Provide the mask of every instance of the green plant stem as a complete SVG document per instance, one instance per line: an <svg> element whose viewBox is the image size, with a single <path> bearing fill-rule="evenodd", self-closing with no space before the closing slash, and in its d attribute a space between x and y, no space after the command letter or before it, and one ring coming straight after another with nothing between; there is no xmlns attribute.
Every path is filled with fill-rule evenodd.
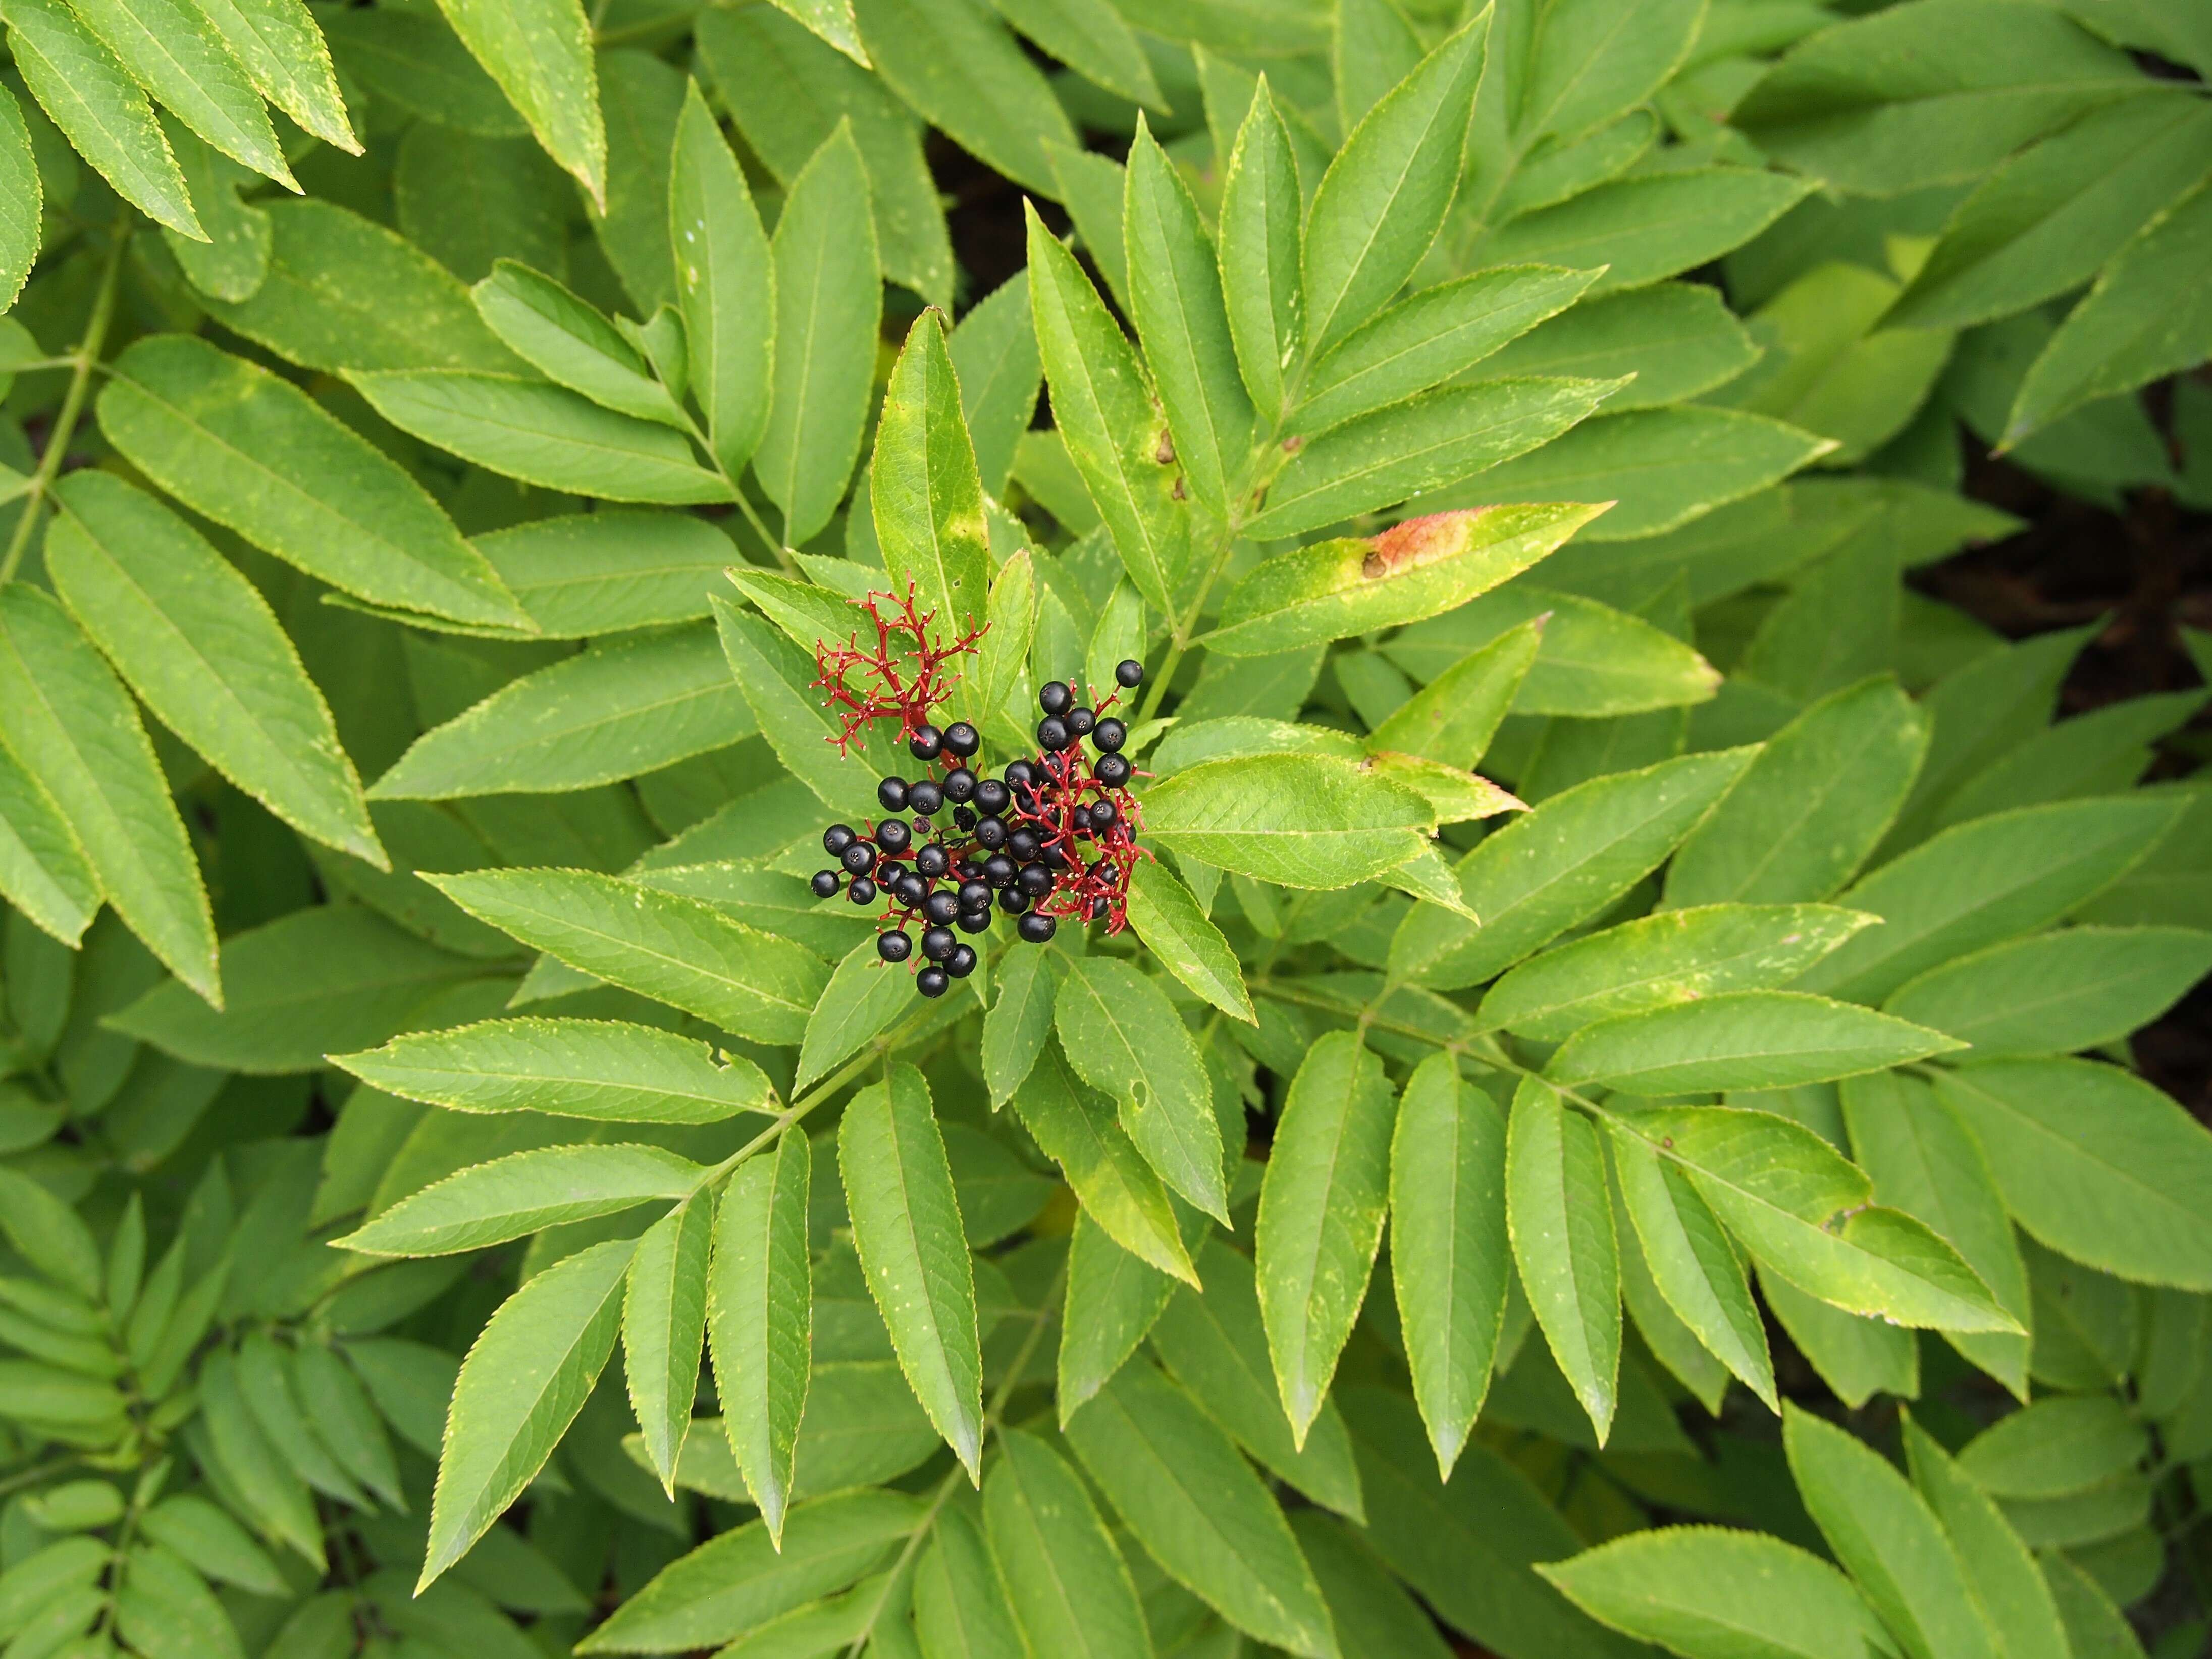
<svg viewBox="0 0 2212 1659"><path fill-rule="evenodd" d="M883 1588L863 1629L846 1650L848 1659L857 1659L867 1646L900 1579L929 1534L938 1516L955 1489L963 1471L957 1465L945 1475L933 1492L926 1511L908 1534L899 1556L884 1578ZM986 1437L1000 1426L1006 1405L1024 1376L1056 1308L1064 1285L1066 1269L1064 1264L1050 1281L1031 1320L1030 1328L986 1410L982 1431Z"/></svg>
<svg viewBox="0 0 2212 1659"><path fill-rule="evenodd" d="M127 224L117 225L81 343L67 360L73 364L72 376L50 433L46 447L21 499L21 512L4 555L0 556L0 586L15 579L38 521L44 501L65 460L114 312L129 233Z"/></svg>

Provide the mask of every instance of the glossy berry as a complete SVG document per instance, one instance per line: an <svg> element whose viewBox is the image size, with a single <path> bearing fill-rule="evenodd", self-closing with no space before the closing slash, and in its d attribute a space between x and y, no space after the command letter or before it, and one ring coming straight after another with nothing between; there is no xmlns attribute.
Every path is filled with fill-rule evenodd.
<svg viewBox="0 0 2212 1659"><path fill-rule="evenodd" d="M879 957L888 963L898 963L906 960L911 955L912 941L908 934L903 932L890 932L878 935L877 945Z"/></svg>
<svg viewBox="0 0 2212 1659"><path fill-rule="evenodd" d="M1003 853L996 853L985 861L984 879L993 889L1003 889L1012 884L1017 875L1018 867L1013 860Z"/></svg>
<svg viewBox="0 0 2212 1659"><path fill-rule="evenodd" d="M1073 735L1066 721L1058 716L1048 716L1037 724L1036 735L1038 742L1046 750L1056 752L1067 747Z"/></svg>
<svg viewBox="0 0 2212 1659"><path fill-rule="evenodd" d="M925 957L933 962L942 962L951 954L957 942L952 932L947 927L934 925L923 931L921 941L921 948Z"/></svg>
<svg viewBox="0 0 2212 1659"><path fill-rule="evenodd" d="M921 847L915 853L914 860L916 871L923 877L933 880L945 876L951 866L950 855L942 845L933 843Z"/></svg>
<svg viewBox="0 0 2212 1659"><path fill-rule="evenodd" d="M992 913L987 905L982 910L962 911L955 925L963 933L980 933L988 931L993 921Z"/></svg>
<svg viewBox="0 0 2212 1659"><path fill-rule="evenodd" d="M1022 916L1017 925L1018 934L1023 940L1034 944L1042 944L1051 939L1057 929L1054 917L1033 911Z"/></svg>
<svg viewBox="0 0 2212 1659"><path fill-rule="evenodd" d="M909 787L904 780L894 776L883 778L878 784L877 793L878 801L886 811L901 811L907 805L909 795Z"/></svg>
<svg viewBox="0 0 2212 1659"><path fill-rule="evenodd" d="M926 896L920 905L929 922L939 925L949 925L957 920L961 909L958 896L950 890L940 890Z"/></svg>
<svg viewBox="0 0 2212 1659"><path fill-rule="evenodd" d="M922 907L931 896L929 883L920 875L909 873L902 876L892 887L900 903L909 908Z"/></svg>
<svg viewBox="0 0 2212 1659"><path fill-rule="evenodd" d="M1006 851L1018 862L1030 862L1037 857L1042 847L1041 838L1034 829L1022 827L1013 830L1008 836Z"/></svg>
<svg viewBox="0 0 2212 1659"><path fill-rule="evenodd" d="M935 781L926 779L915 781L908 790L906 804L915 813L930 817L941 810L946 798L945 790Z"/></svg>
<svg viewBox="0 0 2212 1659"><path fill-rule="evenodd" d="M1071 710L1064 718L1069 729L1078 738L1089 735L1095 726L1097 720L1095 711L1086 707L1079 707Z"/></svg>
<svg viewBox="0 0 2212 1659"><path fill-rule="evenodd" d="M1011 885L1000 893L998 900L1000 908L1011 915L1018 915L1029 909L1032 900L1018 886Z"/></svg>
<svg viewBox="0 0 2212 1659"><path fill-rule="evenodd" d="M945 965L946 972L953 978L965 978L970 975L977 964L977 954L971 946L962 944L957 946Z"/></svg>
<svg viewBox="0 0 2212 1659"><path fill-rule="evenodd" d="M957 721L945 728L943 736L943 747L954 756L963 758L973 756L980 747L980 734L973 725L965 721Z"/></svg>
<svg viewBox="0 0 2212 1659"><path fill-rule="evenodd" d="M1124 659L1117 665L1114 673L1116 682L1124 689L1133 689L1143 683L1145 673L1143 664L1134 659Z"/></svg>
<svg viewBox="0 0 2212 1659"><path fill-rule="evenodd" d="M994 816L1002 814L1011 802L1012 797L1006 784L996 779L986 779L978 782L975 794L975 804L981 813Z"/></svg>
<svg viewBox="0 0 2212 1659"><path fill-rule="evenodd" d="M895 891L899 880L908 873L902 865L887 860L879 863L872 874L881 889Z"/></svg>
<svg viewBox="0 0 2212 1659"><path fill-rule="evenodd" d="M1004 821L996 817L982 818L977 823L973 833L975 840L987 849L995 850L1004 846L1008 833Z"/></svg>
<svg viewBox="0 0 2212 1659"><path fill-rule="evenodd" d="M963 882L957 892L958 908L963 911L988 910L992 900L992 891L987 882L978 878Z"/></svg>
<svg viewBox="0 0 2212 1659"><path fill-rule="evenodd" d="M1091 735L1093 744L1097 750L1109 752L1119 750L1127 740L1127 727L1121 720L1109 716L1097 721Z"/></svg>
<svg viewBox="0 0 2212 1659"><path fill-rule="evenodd" d="M1118 818L1118 811L1111 801L1103 799L1091 803L1086 811L1091 827L1095 834L1103 834L1112 828Z"/></svg>
<svg viewBox="0 0 2212 1659"><path fill-rule="evenodd" d="M908 740L909 752L919 759L928 760L936 758L943 748L943 735L934 726L925 724L916 729Z"/></svg>
<svg viewBox="0 0 2212 1659"><path fill-rule="evenodd" d="M877 858L876 848L867 843L855 840L845 846L840 860L847 871L856 876L866 875L873 869Z"/></svg>
<svg viewBox="0 0 2212 1659"><path fill-rule="evenodd" d="M1099 781L1111 787L1118 787L1127 783L1132 773L1131 763L1122 755L1109 752L1099 758L1094 769Z"/></svg>
<svg viewBox="0 0 2212 1659"><path fill-rule="evenodd" d="M1041 863L1030 863L1021 869L1018 876L1020 890L1032 898L1041 898L1049 892L1053 885L1053 874Z"/></svg>
<svg viewBox="0 0 2212 1659"><path fill-rule="evenodd" d="M964 803L972 798L976 787L976 780L974 772L966 767L957 767L943 781L942 787L945 798L956 803Z"/></svg>
<svg viewBox="0 0 2212 1659"><path fill-rule="evenodd" d="M944 995L950 985L950 978L943 969L934 966L923 969L916 976L916 988L923 996L933 999Z"/></svg>
<svg viewBox="0 0 2212 1659"><path fill-rule="evenodd" d="M1040 691L1039 701L1042 708L1047 715L1060 715L1073 704L1073 696L1069 687L1063 682L1054 681L1048 683Z"/></svg>
<svg viewBox="0 0 2212 1659"><path fill-rule="evenodd" d="M840 873L833 869L817 872L811 880L811 890L817 897L827 898L833 896L839 891L842 884Z"/></svg>
<svg viewBox="0 0 2212 1659"><path fill-rule="evenodd" d="M1038 778L1037 769L1027 760L1017 759L1008 763L1003 769L1003 777L1007 785L1017 789L1036 783Z"/></svg>
<svg viewBox="0 0 2212 1659"><path fill-rule="evenodd" d="M885 853L894 854L904 852L911 843L912 833L909 826L903 819L891 818L884 821L878 826L875 833L878 844Z"/></svg>
<svg viewBox="0 0 2212 1659"><path fill-rule="evenodd" d="M1070 860L1061 848L1057 845L1050 845L1044 848L1041 857L1047 868L1053 871L1059 871L1070 867Z"/></svg>
<svg viewBox="0 0 2212 1659"><path fill-rule="evenodd" d="M878 896L878 884L866 876L854 878L848 889L848 897L854 905L866 906L874 903Z"/></svg>
<svg viewBox="0 0 2212 1659"><path fill-rule="evenodd" d="M981 882L982 865L981 859L971 854L960 860L955 867L956 873L963 883Z"/></svg>
<svg viewBox="0 0 2212 1659"><path fill-rule="evenodd" d="M841 823L832 824L826 829L822 838L823 848L832 857L841 857L858 837L850 826Z"/></svg>

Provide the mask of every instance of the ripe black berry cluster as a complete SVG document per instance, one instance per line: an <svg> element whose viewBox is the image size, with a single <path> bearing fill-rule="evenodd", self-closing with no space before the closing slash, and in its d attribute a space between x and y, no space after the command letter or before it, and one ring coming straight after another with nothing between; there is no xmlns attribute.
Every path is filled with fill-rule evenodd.
<svg viewBox="0 0 2212 1659"><path fill-rule="evenodd" d="M980 734L969 722L919 726L907 737L909 752L942 775L881 780L877 795L889 816L859 830L841 822L824 830L823 847L838 862L812 877L813 891L825 899L842 890L858 906L883 905L877 947L884 963L905 963L918 947L924 963L915 979L923 996L939 997L977 965L977 951L957 934L981 935L992 926L994 908L1016 917L1018 938L1038 945L1051 939L1062 919L1106 921L1110 933L1125 926L1128 877L1138 856L1139 809L1127 787L1135 774L1126 755L1127 726L1109 713L1119 694L1082 706L1067 684L1056 680L1042 688L1036 756L1007 762L999 776L980 775L968 763L981 748ZM1143 665L1132 659L1116 665L1115 680L1126 690L1142 684Z"/></svg>

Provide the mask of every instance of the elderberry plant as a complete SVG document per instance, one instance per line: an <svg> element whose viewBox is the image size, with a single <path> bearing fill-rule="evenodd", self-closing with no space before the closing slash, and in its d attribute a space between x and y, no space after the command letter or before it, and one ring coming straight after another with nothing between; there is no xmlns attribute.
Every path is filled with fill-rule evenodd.
<svg viewBox="0 0 2212 1659"><path fill-rule="evenodd" d="M2136 530L2211 508L2212 35L2197 0L10 0L0 5L0 1656L6 1659L502 1659L559 1652L811 1656L1621 1659L2183 1659L2212 1619L2212 1138L2130 1046L2212 967L2212 814L2195 688L2079 708L2092 616L2021 608L2016 639L1935 598L1927 572L2023 524L1988 503L1996 477L2051 525L2124 510Z"/></svg>

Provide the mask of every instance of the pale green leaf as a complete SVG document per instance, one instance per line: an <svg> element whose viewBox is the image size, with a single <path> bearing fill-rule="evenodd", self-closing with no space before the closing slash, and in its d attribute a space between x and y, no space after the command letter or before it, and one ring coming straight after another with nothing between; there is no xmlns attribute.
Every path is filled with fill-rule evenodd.
<svg viewBox="0 0 2212 1659"><path fill-rule="evenodd" d="M1621 1334L1620 1260L1601 1145L1592 1125L1562 1105L1556 1091L1532 1077L1521 1083L1509 1121L1504 1171L1506 1215L1515 1261L1536 1320L1602 1446L1610 1431L1616 1404Z"/></svg>
<svg viewBox="0 0 2212 1659"><path fill-rule="evenodd" d="M557 1224L620 1212L653 1199L681 1200L692 1193L705 1171L692 1162L655 1146L642 1145L591 1145L544 1147L473 1165L384 1210L338 1243L340 1247L374 1255L419 1256L451 1254L504 1242Z"/></svg>
<svg viewBox="0 0 2212 1659"><path fill-rule="evenodd" d="M828 981L828 966L811 952L736 921L711 904L582 870L500 870L437 876L430 884L471 915L584 972L672 1005L755 1041L788 1043L802 1040L806 1018Z"/></svg>
<svg viewBox="0 0 2212 1659"><path fill-rule="evenodd" d="M64 815L107 901L162 962L199 996L218 1009L222 1002L214 924L196 859L154 750L126 690L58 602L36 587L16 582L0 591L0 742Z"/></svg>
<svg viewBox="0 0 2212 1659"><path fill-rule="evenodd" d="M859 453L873 379L882 296L866 170L848 123L844 123L793 179L772 240L779 338L768 422L752 463L763 488L785 514L784 540L803 544L830 523Z"/></svg>
<svg viewBox="0 0 2212 1659"><path fill-rule="evenodd" d="M602 1121L696 1123L719 1121L743 1111L771 1111L775 1096L767 1077L748 1060L657 1028L611 1020L523 1018L490 1021L452 1030L403 1034L377 1050L331 1056L331 1061L387 1093L463 1112L493 1113L526 1110Z"/></svg>
<svg viewBox="0 0 2212 1659"><path fill-rule="evenodd" d="M1122 1250L1160 1272L1195 1285L1199 1281L1177 1228L1175 1212L1163 1184L1103 1101L1085 1088L1058 1046L1045 1042L1029 1072L1012 1092L1015 1112L1044 1152L1059 1165L1082 1206L1082 1212Z"/></svg>
<svg viewBox="0 0 2212 1659"><path fill-rule="evenodd" d="M1367 1290L1387 1202L1395 1101L1379 1060L1352 1033L1331 1032L1311 1045L1285 1097L1261 1189L1255 1237L1261 1309L1281 1397L1297 1441L1303 1443L1327 1395L1328 1384Z"/></svg>
<svg viewBox="0 0 2212 1659"><path fill-rule="evenodd" d="M1066 1439L1124 1522L1167 1572L1247 1633L1296 1654L1332 1659L1337 1651L1332 1621L1310 1571L1275 1502L1220 1427L1195 1401L1146 1364L1128 1364L1069 1421Z"/></svg>
<svg viewBox="0 0 2212 1659"><path fill-rule="evenodd" d="M1233 656L1264 655L1429 618L1455 609L1542 560L1603 509L1571 503L1539 506L1458 511L1415 519L1372 537L1331 538L1276 555L1249 569L1224 599L1216 629L1202 638L1210 651Z"/></svg>
<svg viewBox="0 0 2212 1659"><path fill-rule="evenodd" d="M607 143L599 102L591 25L579 0L441 0L440 8L457 33L521 115L548 154L576 178L594 201L604 206L607 194Z"/></svg>
<svg viewBox="0 0 2212 1659"><path fill-rule="evenodd" d="M839 1161L857 1249L908 1380L939 1431L979 1485L981 1444L981 1362L972 1268L944 1143L934 1120L928 1086L912 1066L893 1066L888 1080L866 1089L847 1107L839 1131Z"/></svg>
<svg viewBox="0 0 2212 1659"><path fill-rule="evenodd" d="M1449 1479L1488 1390L1513 1272L1506 1233L1505 1126L1489 1097L1463 1082L1453 1056L1437 1054L1423 1062L1407 1082L1392 1141L1390 1191L1392 1275L1414 1392L1442 1478Z"/></svg>
<svg viewBox="0 0 2212 1659"><path fill-rule="evenodd" d="M691 1424L708 1312L709 1251L715 1227L713 1195L696 1191L640 1237L628 1271L623 1311L623 1336L628 1392L653 1468L672 1498L677 1462Z"/></svg>
<svg viewBox="0 0 2212 1659"><path fill-rule="evenodd" d="M119 357L97 404L101 429L131 462L175 498L315 577L374 604L430 612L463 621L528 629L533 626L487 562L464 541L448 517L410 476L292 385L198 338L171 335L143 338Z"/></svg>
<svg viewBox="0 0 2212 1659"><path fill-rule="evenodd" d="M987 609L990 570L982 491L941 317L928 312L915 322L890 379L870 472L873 521L895 598L902 598L911 586L922 612L934 620L934 637L941 646L968 631Z"/></svg>
<svg viewBox="0 0 2212 1659"><path fill-rule="evenodd" d="M471 1347L453 1393L419 1590L452 1566L498 1518L537 1474L581 1407L614 1346L621 1317L621 1292L633 1245L626 1239L590 1245L536 1276L501 1304Z"/></svg>
<svg viewBox="0 0 2212 1659"><path fill-rule="evenodd" d="M1657 865L1739 776L1756 750L1737 750L1680 757L1633 772L1601 777L1562 793L1488 837L1458 867L1462 900L1482 919L1480 927L1437 907L1416 908L1400 926L1390 945L1390 964L1395 973L1433 988L1449 989L1480 983L1609 904Z"/></svg>
<svg viewBox="0 0 2212 1659"><path fill-rule="evenodd" d="M794 1476L794 1453L808 1393L812 1316L807 1240L812 1148L803 1132L786 1130L774 1147L739 1165L723 1195L716 1224L708 1305L716 1389L732 1449L773 1540L780 1544Z"/></svg>
<svg viewBox="0 0 2212 1659"><path fill-rule="evenodd" d="M1054 1018L1062 1048L1079 1074L1115 1101L1121 1126L1161 1179L1203 1212L1225 1221L1228 1206L1220 1130L1212 1106L1211 1085L1196 1047L1181 1017L1158 983L1124 961L1087 956L1073 961L1054 996Z"/></svg>
<svg viewBox="0 0 2212 1659"><path fill-rule="evenodd" d="M1273 753L1211 761L1188 768L1146 788L1146 827L1148 838L1181 856L1185 853L1219 869L1291 887L1316 889L1348 887L1399 866L1423 849L1435 815L1424 797L1353 762L1326 755Z"/></svg>

